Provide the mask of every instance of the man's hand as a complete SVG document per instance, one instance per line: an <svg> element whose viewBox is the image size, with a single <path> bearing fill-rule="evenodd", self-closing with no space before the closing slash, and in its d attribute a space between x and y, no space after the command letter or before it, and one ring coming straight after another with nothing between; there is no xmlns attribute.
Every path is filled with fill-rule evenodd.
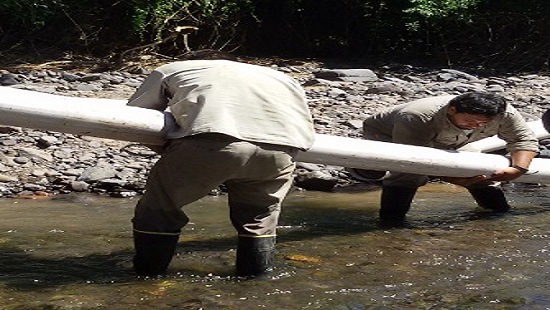
<svg viewBox="0 0 550 310"><path fill-rule="evenodd" d="M440 179L443 181L453 184L465 187L469 186L482 181L492 180L492 177L489 177L485 175L477 175L479 176L469 177L441 177Z"/></svg>
<svg viewBox="0 0 550 310"><path fill-rule="evenodd" d="M488 176L484 175L480 175L472 177L440 177L441 180L449 183L465 187L469 186L482 181L510 181L520 177L526 172L513 167L506 167L506 168L495 171L492 175Z"/></svg>
<svg viewBox="0 0 550 310"><path fill-rule="evenodd" d="M515 179L518 178L524 174L525 174L525 171L512 167L508 167L496 171L490 176L489 180L494 181L510 181Z"/></svg>

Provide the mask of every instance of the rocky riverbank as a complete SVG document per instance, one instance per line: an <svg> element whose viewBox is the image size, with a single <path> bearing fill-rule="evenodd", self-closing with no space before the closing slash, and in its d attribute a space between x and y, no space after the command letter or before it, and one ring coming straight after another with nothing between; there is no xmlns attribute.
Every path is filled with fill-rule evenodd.
<svg viewBox="0 0 550 310"><path fill-rule="evenodd" d="M534 74L499 76L481 76L451 69L433 70L408 66L386 66L378 68L354 68L339 66L335 68L318 62L284 61L264 61L263 64L292 75L301 82L306 90L317 133L354 137L361 137L361 122L366 116L389 106L424 97L451 94L459 94L470 91L488 91L503 95L530 120L538 118L550 105L550 76ZM156 154L144 147L128 142L2 126L0 124L0 197L23 197L27 198L48 197L70 192L92 192L119 197L131 197L142 193L148 170L158 158ZM0 70L0 85L67 96L121 99L127 99L139 85L151 68L139 67L129 70L90 73L83 70L63 70L55 68L37 68ZM357 182L341 167L299 163L295 178L297 187L312 190L332 190L352 185ZM218 193L223 188L212 191Z"/></svg>

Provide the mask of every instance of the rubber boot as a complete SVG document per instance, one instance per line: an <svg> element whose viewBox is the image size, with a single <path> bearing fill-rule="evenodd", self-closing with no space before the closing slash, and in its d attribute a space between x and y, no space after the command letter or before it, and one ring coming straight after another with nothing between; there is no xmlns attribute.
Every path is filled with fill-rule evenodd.
<svg viewBox="0 0 550 310"><path fill-rule="evenodd" d="M505 196L501 188L494 186L485 186L483 187L473 187L467 188L470 193L479 206L485 209L489 209L495 212L507 212L510 208Z"/></svg>
<svg viewBox="0 0 550 310"><path fill-rule="evenodd" d="M178 241L179 235L148 234L134 231L133 237L134 237L135 254L133 261L134 269L138 276L145 276L154 277L165 274L175 252L176 246Z"/></svg>
<svg viewBox="0 0 550 310"><path fill-rule="evenodd" d="M405 215L409 210L417 189L416 187L383 186L382 190L381 199L381 207L379 213L380 219L385 223L402 223L405 219Z"/></svg>
<svg viewBox="0 0 550 310"><path fill-rule="evenodd" d="M274 258L275 251L276 237L247 237L239 236L236 257L236 270L237 276L250 278L267 275L273 270Z"/></svg>

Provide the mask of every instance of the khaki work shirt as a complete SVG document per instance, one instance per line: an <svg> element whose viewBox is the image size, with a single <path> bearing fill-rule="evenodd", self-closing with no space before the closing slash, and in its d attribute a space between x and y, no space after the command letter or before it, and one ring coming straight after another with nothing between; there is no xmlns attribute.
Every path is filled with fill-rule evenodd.
<svg viewBox="0 0 550 310"><path fill-rule="evenodd" d="M539 148L537 138L521 115L511 104L507 104L505 112L484 126L466 132L452 124L447 115L450 100L456 96L439 96L417 100L396 106L371 116L363 121L364 136L371 139L373 136L386 137L378 140L385 140L391 142L411 145L431 147L439 149L457 149L471 142L495 135L506 142L506 150L510 152L514 151L523 150L538 152Z"/></svg>
<svg viewBox="0 0 550 310"><path fill-rule="evenodd" d="M174 117L179 127L168 133L167 138L174 139L204 133L222 133L246 141L290 146L305 150L312 146L314 139L313 122L306 102L304 90L299 83L284 73L265 67L225 60L190 60L174 62L161 66L153 71L130 99L128 105L163 111L167 109Z"/></svg>

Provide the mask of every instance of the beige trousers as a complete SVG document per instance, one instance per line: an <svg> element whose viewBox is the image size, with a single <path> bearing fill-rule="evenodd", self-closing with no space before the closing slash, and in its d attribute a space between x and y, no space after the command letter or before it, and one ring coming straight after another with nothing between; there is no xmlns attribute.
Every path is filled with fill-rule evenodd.
<svg viewBox="0 0 550 310"><path fill-rule="evenodd" d="M298 150L292 147L242 141L226 135L218 134L200 134L172 141L163 155L150 171L145 193L137 204L132 222L135 230L150 233L159 233L178 234L189 221L182 207L203 197L222 183L227 187L231 222L241 236L268 236L275 235L282 202L292 184L292 173L295 167L294 157Z"/></svg>

